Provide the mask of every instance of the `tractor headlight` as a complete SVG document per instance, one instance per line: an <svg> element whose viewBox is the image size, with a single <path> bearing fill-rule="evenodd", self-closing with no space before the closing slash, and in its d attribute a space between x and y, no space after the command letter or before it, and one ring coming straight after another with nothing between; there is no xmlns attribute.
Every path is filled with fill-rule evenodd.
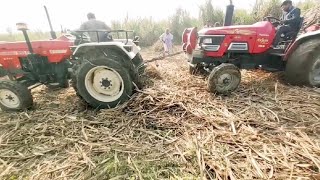
<svg viewBox="0 0 320 180"><path fill-rule="evenodd" d="M212 38L204 38L202 42L204 44L212 44Z"/></svg>

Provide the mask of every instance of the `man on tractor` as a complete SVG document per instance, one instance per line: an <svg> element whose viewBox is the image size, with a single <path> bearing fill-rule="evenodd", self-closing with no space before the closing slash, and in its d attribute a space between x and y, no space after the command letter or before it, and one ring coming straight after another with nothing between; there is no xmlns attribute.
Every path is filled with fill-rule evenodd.
<svg viewBox="0 0 320 180"><path fill-rule="evenodd" d="M281 37L281 35L285 35L285 37L288 33L293 32L297 35L300 29L301 19L300 14L301 16L301 10L298 8L294 7L291 0L286 0L282 3L281 7L283 11L283 14L280 20L281 20L280 23L282 25L278 27L277 32L274 39L273 46L274 47L275 47L279 44Z"/></svg>
<svg viewBox="0 0 320 180"><path fill-rule="evenodd" d="M96 20L95 14L91 13L88 13L87 15L88 21L84 22L80 27L80 30L92 31L97 30L103 30L110 31L111 29L110 27L106 25L103 21ZM96 32L89 32L90 41L93 42L98 42L98 38ZM104 41L106 37L106 36L105 32L99 32L99 39L100 41Z"/></svg>

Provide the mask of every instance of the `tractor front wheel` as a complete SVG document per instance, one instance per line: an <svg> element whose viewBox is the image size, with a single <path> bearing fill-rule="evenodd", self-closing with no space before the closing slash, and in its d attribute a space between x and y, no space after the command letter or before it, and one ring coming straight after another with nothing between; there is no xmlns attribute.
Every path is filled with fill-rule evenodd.
<svg viewBox="0 0 320 180"><path fill-rule="evenodd" d="M207 73L204 69L204 68L203 66L199 64L194 64L196 65L189 65L189 73L192 75L203 75Z"/></svg>
<svg viewBox="0 0 320 180"><path fill-rule="evenodd" d="M76 87L75 89L80 96L91 106L98 109L107 108L113 108L123 103L129 99L133 92L133 84L130 76L127 70L119 63L109 58L101 58L103 59L91 60L93 61L83 63L77 72L76 77Z"/></svg>
<svg viewBox="0 0 320 180"><path fill-rule="evenodd" d="M19 83L14 81L9 81L4 80L0 81L0 108L4 111L18 111L25 110L32 107L33 105L33 99L30 90L25 86Z"/></svg>
<svg viewBox="0 0 320 180"><path fill-rule="evenodd" d="M315 38L317 39L312 39L305 42L304 43L299 45L299 46L292 54L289 58L286 67L285 75L287 82L288 82L292 85L304 85L314 87L320 87L320 39Z"/></svg>
<svg viewBox="0 0 320 180"><path fill-rule="evenodd" d="M239 68L232 64L221 64L213 69L209 76L208 81L208 88L210 92L215 93L228 95L229 94L237 89L241 81L241 74Z"/></svg>

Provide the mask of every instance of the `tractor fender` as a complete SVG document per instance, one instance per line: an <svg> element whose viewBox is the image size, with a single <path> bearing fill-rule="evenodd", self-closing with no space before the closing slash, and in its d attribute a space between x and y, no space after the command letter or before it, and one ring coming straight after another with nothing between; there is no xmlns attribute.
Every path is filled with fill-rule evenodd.
<svg viewBox="0 0 320 180"><path fill-rule="evenodd" d="M299 47L299 45L311 39L318 38L320 38L320 30L316 30L318 31L309 32L302 35L298 37L295 41L289 48L286 53L286 55L285 55L283 60L286 61L290 58L291 54Z"/></svg>
<svg viewBox="0 0 320 180"><path fill-rule="evenodd" d="M196 27L191 29L189 35L188 33L187 45L186 47L187 53L192 54L193 50L196 48L198 36L197 35L198 32Z"/></svg>
<svg viewBox="0 0 320 180"><path fill-rule="evenodd" d="M131 51L127 51L125 48L123 43L121 42L111 41L113 42L109 42L91 43L87 43L77 46L73 53L73 56L77 56L89 50L94 49L111 49L116 52L129 59L132 60L140 50L139 47L136 46L131 44L131 43L127 45L132 47L132 49Z"/></svg>

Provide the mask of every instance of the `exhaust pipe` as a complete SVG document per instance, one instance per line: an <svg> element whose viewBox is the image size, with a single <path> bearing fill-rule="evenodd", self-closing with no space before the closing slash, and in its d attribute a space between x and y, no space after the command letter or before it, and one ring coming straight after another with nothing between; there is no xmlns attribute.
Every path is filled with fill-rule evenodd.
<svg viewBox="0 0 320 180"><path fill-rule="evenodd" d="M233 16L234 12L234 6L232 2L232 0L230 0L230 5L228 5L226 9L226 13L224 22L224 26L228 26L232 25Z"/></svg>
<svg viewBox="0 0 320 180"><path fill-rule="evenodd" d="M27 45L28 49L31 55L32 54L34 53L31 42L27 33L28 28L27 25L28 24L22 23L16 23L17 29L18 30L22 31Z"/></svg>
<svg viewBox="0 0 320 180"><path fill-rule="evenodd" d="M56 39L57 37L55 31L53 29L50 18L48 11L46 6L44 6L44 7L48 21L50 28L51 32L50 30L51 37L52 39Z"/></svg>

